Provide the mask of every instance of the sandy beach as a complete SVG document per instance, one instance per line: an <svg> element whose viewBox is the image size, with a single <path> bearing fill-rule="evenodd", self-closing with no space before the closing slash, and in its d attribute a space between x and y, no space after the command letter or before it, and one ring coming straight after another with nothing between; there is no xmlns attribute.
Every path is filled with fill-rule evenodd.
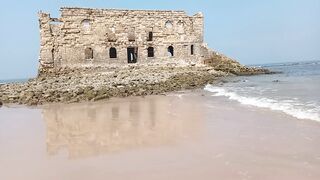
<svg viewBox="0 0 320 180"><path fill-rule="evenodd" d="M320 25L319 21L320 0L290 1L138 1L127 0L115 1L3 1L0 7L2 27L0 31L0 60L0 180L320 180Z"/></svg>
<svg viewBox="0 0 320 180"><path fill-rule="evenodd" d="M7 180L44 180L63 180L76 179L80 180L125 179L203 179L265 179L316 180L320 178L320 123L313 121L296 119L280 112L241 105L233 101L229 101L222 97L212 97L210 93L200 90L174 93L163 96L131 97L98 102L63 105L59 104L42 106L38 108L14 107L1 107L0 112L0 179Z"/></svg>

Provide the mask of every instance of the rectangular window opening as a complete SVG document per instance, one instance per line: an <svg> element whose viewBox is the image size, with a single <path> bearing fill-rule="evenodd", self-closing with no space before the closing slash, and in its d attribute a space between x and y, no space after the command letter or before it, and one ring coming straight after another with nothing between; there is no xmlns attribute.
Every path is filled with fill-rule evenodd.
<svg viewBox="0 0 320 180"><path fill-rule="evenodd" d="M194 45L191 45L191 55L194 55Z"/></svg>
<svg viewBox="0 0 320 180"><path fill-rule="evenodd" d="M153 41L153 32L149 32L148 37L148 41Z"/></svg>

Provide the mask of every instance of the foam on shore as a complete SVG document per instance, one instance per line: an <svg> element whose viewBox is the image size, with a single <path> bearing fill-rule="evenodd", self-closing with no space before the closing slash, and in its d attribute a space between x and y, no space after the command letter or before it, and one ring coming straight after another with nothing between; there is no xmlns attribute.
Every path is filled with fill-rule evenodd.
<svg viewBox="0 0 320 180"><path fill-rule="evenodd" d="M231 92L221 87L217 87L210 85L205 85L207 86L203 89L205 90L214 93L213 97L214 96L223 96L228 97L228 99L237 101L242 104L245 105L250 105L262 108L267 108L273 110L281 111L287 114L297 118L300 119L308 119L318 121L320 122L320 115L318 114L316 109L311 109L303 108L302 109L301 104L297 104L293 102L283 101L281 101L273 99L261 97L262 98L254 97L249 97L241 96L235 92ZM300 106L301 108L297 107Z"/></svg>

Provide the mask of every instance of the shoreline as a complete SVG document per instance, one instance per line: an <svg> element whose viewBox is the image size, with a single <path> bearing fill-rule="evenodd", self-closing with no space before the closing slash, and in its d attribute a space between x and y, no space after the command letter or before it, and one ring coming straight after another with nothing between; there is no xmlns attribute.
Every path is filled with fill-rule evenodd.
<svg viewBox="0 0 320 180"><path fill-rule="evenodd" d="M31 80L26 83L17 83L1 85L0 90L2 93L0 100L5 104L10 103L17 104L36 105L59 102L66 103L72 103L88 101L96 101L113 97L143 96L150 95L155 95L163 93L186 89L193 89L201 87L208 83L212 83L228 74L216 71L210 67L138 67L132 66L124 68L97 69L97 71L90 69L86 71L74 70L70 69L60 71L52 75L44 76Z"/></svg>
<svg viewBox="0 0 320 180"><path fill-rule="evenodd" d="M114 97L142 96L153 95L180 90L194 89L203 87L207 84L211 84L219 81L228 76L236 76L228 71L227 72L215 70L215 67L201 65L203 66L184 65L172 63L168 65L126 66L121 68L117 67L101 68L90 68L75 69L65 68L50 74L41 75L37 78L30 80L25 83L13 83L0 85L0 101L4 104L23 104L31 106L57 102L68 103L73 103L89 101L97 101ZM261 71L261 69L248 68L244 68L244 71L248 71L251 74L266 74L270 71Z"/></svg>
<svg viewBox="0 0 320 180"><path fill-rule="evenodd" d="M180 90L194 89L203 87L207 84L211 84L219 81L228 76L236 76L228 71L216 70L215 67L203 65L202 66L186 65L171 63L172 64L160 65L130 66L102 68L90 68L74 69L66 68L58 70L55 73L41 74L38 78L32 79L24 83L12 83L0 85L0 101L4 104L23 104L31 106L57 102L68 103L73 103L89 101L97 101L114 97L142 96L153 95ZM255 75L260 74L266 74L270 71L262 71L261 69L247 68L242 67L244 72Z"/></svg>

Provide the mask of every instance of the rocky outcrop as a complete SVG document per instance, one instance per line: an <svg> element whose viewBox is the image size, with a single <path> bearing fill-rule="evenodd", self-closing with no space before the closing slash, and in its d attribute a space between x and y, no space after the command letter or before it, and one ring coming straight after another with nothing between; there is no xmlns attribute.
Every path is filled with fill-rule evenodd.
<svg viewBox="0 0 320 180"><path fill-rule="evenodd" d="M166 92L178 90L195 88L203 86L208 83L212 83L220 77L224 76L227 74L215 70L211 67L203 66L198 67L192 66L176 67L177 65L167 66L127 66L120 68L100 68L66 69L60 69L52 73L45 76L41 76L35 79L32 79L25 83L4 84L0 86L0 101L7 103L15 103L20 104L35 105L56 102L63 102L70 103L84 101L96 101L113 97L140 96L159 94Z"/></svg>
<svg viewBox="0 0 320 180"><path fill-rule="evenodd" d="M274 73L267 69L252 67L248 67L240 64L239 62L232 59L222 54L220 54L216 52L212 52L209 59L206 59L204 62L205 64L214 68L215 70L233 74L236 75L252 75L263 74L267 74Z"/></svg>

